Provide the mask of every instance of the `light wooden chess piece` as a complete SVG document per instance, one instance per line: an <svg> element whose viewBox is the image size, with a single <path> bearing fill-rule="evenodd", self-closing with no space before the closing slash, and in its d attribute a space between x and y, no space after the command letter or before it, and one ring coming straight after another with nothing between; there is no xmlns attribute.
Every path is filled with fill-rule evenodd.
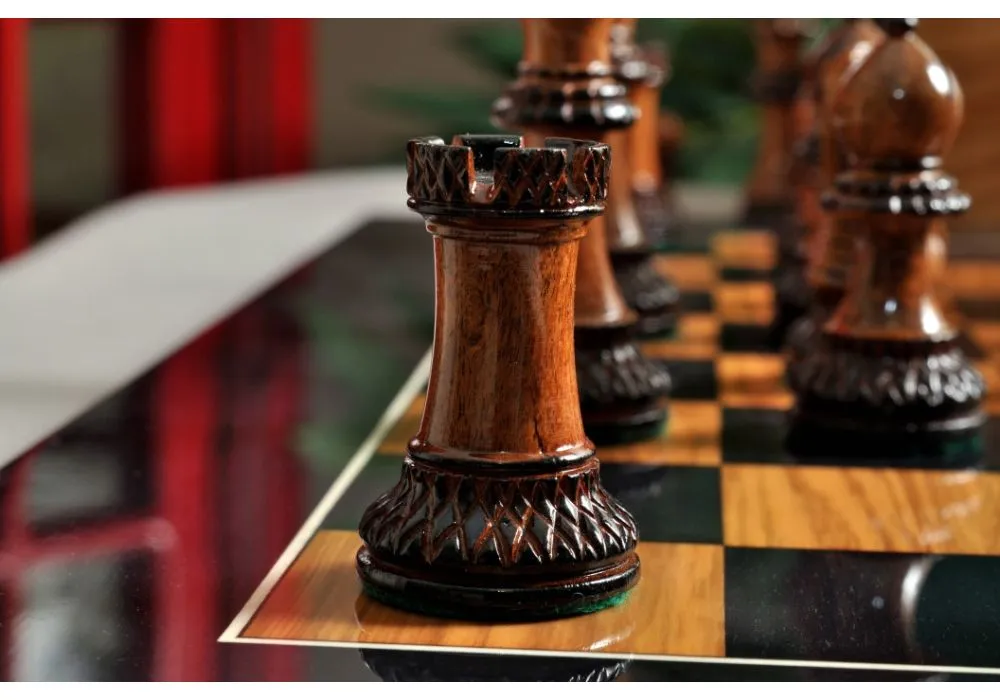
<svg viewBox="0 0 1000 700"><path fill-rule="evenodd" d="M358 527L364 544L357 556L357 568L367 595L387 604L436 616L503 619L556 617L593 611L620 602L639 579L634 518L601 486L599 460L582 424L573 356L573 297L578 249L589 221L603 212L611 153L605 144L555 139L527 149L520 137L463 137L448 146L438 138L410 141L407 156L408 205L423 216L434 239L436 290L434 346L427 395L419 429L408 445L399 482L366 510Z"/></svg>

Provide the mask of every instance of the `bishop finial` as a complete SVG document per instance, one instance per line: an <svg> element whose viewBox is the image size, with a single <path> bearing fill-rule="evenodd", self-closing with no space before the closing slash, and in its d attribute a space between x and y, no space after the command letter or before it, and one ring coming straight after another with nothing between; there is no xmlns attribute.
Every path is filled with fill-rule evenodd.
<svg viewBox="0 0 1000 700"><path fill-rule="evenodd" d="M964 106L962 90L955 75L920 37L909 32L916 20L877 20L890 37L879 45L846 83L834 101L832 117L833 129L849 160L855 163L880 164L895 163L904 169L931 159L938 161L949 151L958 133L963 117Z"/></svg>

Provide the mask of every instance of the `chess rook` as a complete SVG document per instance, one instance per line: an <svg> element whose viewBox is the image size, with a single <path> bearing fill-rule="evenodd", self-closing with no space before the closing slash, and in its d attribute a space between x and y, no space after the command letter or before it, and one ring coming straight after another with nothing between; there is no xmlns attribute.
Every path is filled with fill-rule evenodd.
<svg viewBox="0 0 1000 700"><path fill-rule="evenodd" d="M946 316L937 294L941 265L934 251L947 245L947 217L965 212L970 200L943 169L943 159L956 138L963 117L963 97L956 77L912 30L917 20L878 20L888 35L847 83L837 97L830 116L834 138L842 143L849 167L837 176L830 198L831 206L854 217L853 238L860 254L839 305L824 327L820 344L798 367L799 419L805 425L885 436L951 437L976 429L985 421L981 406L985 383L959 346L959 333Z"/></svg>
<svg viewBox="0 0 1000 700"><path fill-rule="evenodd" d="M575 360L584 426L588 436L599 445L627 443L661 434L667 417L665 399L671 387L670 377L664 366L645 357L637 344L637 313L626 303L613 270L607 243L607 230L612 223L608 215L589 220L587 236L581 241L576 279L575 308ZM578 138L607 143L609 132L621 133L633 123L636 110L626 98L626 87L611 75L611 19L555 20L524 20L525 52L518 78L494 104L494 119L502 128L523 131L529 144L542 143L546 137ZM616 173L627 174L618 164L618 150L613 150ZM628 180L620 175L610 179L628 188Z"/></svg>
<svg viewBox="0 0 1000 700"><path fill-rule="evenodd" d="M447 145L439 139L411 140L407 153L409 207L423 215L434 240L436 285L434 346L426 401L419 430L408 446L399 483L367 509L358 528L364 544L357 557L357 567L367 594L387 604L441 616L507 619L558 616L588 612L616 602L637 582L636 527L630 514L602 488L594 446L583 430L573 358L573 305L577 252L587 221L601 214L605 205L610 152L602 143L550 139L538 148L525 148L520 137L469 137Z"/></svg>

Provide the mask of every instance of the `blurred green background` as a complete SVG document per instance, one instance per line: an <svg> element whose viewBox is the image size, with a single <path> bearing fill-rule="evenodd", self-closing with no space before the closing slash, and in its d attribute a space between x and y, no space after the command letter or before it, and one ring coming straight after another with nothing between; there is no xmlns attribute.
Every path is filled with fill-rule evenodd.
<svg viewBox="0 0 1000 700"><path fill-rule="evenodd" d="M638 22L637 40L664 42L670 49L672 73L662 92L662 107L679 115L685 123L685 135L677 174L680 179L718 183L739 183L747 176L756 147L757 113L747 90L754 64L754 49L748 21L735 19L643 19ZM491 90L439 84L386 83L361 87L358 98L379 111L404 117L426 132L447 137L455 133L496 131L489 122L490 107L498 94ZM459 60L471 62L504 82L513 79L522 51L522 32L517 20L486 20L452 27L445 35ZM400 148L378 154L386 162L400 161Z"/></svg>

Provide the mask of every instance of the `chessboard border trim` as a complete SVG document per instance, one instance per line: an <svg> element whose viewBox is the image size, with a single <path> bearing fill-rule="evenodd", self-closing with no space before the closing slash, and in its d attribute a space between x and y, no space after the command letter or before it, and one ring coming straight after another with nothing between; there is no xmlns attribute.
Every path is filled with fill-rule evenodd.
<svg viewBox="0 0 1000 700"><path fill-rule="evenodd" d="M985 674L996 675L1000 668L963 666L914 665L895 663L849 662L793 659L684 655L522 649L503 649L476 647L421 645L247 637L241 636L262 605L314 536L321 529L325 519L370 461L385 438L424 389L430 371L433 351L430 347L392 400L371 432L315 507L296 534L240 610L217 640L223 643L354 649L375 649L437 653L496 654L556 658L599 658L634 661L679 662L749 666L960 674L967 675Z"/></svg>
<svg viewBox="0 0 1000 700"><path fill-rule="evenodd" d="M373 649L389 651L449 654L465 654L519 656L542 658L604 659L635 662L701 663L699 664L795 668L817 668L843 670L974 675L996 675L1000 669L988 667L923 665L864 662L849 662L769 658L692 656L663 654L623 653L592 651L569 651L526 649L499 649L492 647L442 646L387 643L351 642L253 637L238 637L228 641L240 644L345 649Z"/></svg>
<svg viewBox="0 0 1000 700"><path fill-rule="evenodd" d="M430 372L433 348L429 348L388 406L373 429L317 504L299 530L262 580L256 589L219 638L218 642L233 642L243 640L240 636L277 584L294 563L312 538L321 528L326 517L375 454L378 448L389 432L404 415L412 403L422 391Z"/></svg>

